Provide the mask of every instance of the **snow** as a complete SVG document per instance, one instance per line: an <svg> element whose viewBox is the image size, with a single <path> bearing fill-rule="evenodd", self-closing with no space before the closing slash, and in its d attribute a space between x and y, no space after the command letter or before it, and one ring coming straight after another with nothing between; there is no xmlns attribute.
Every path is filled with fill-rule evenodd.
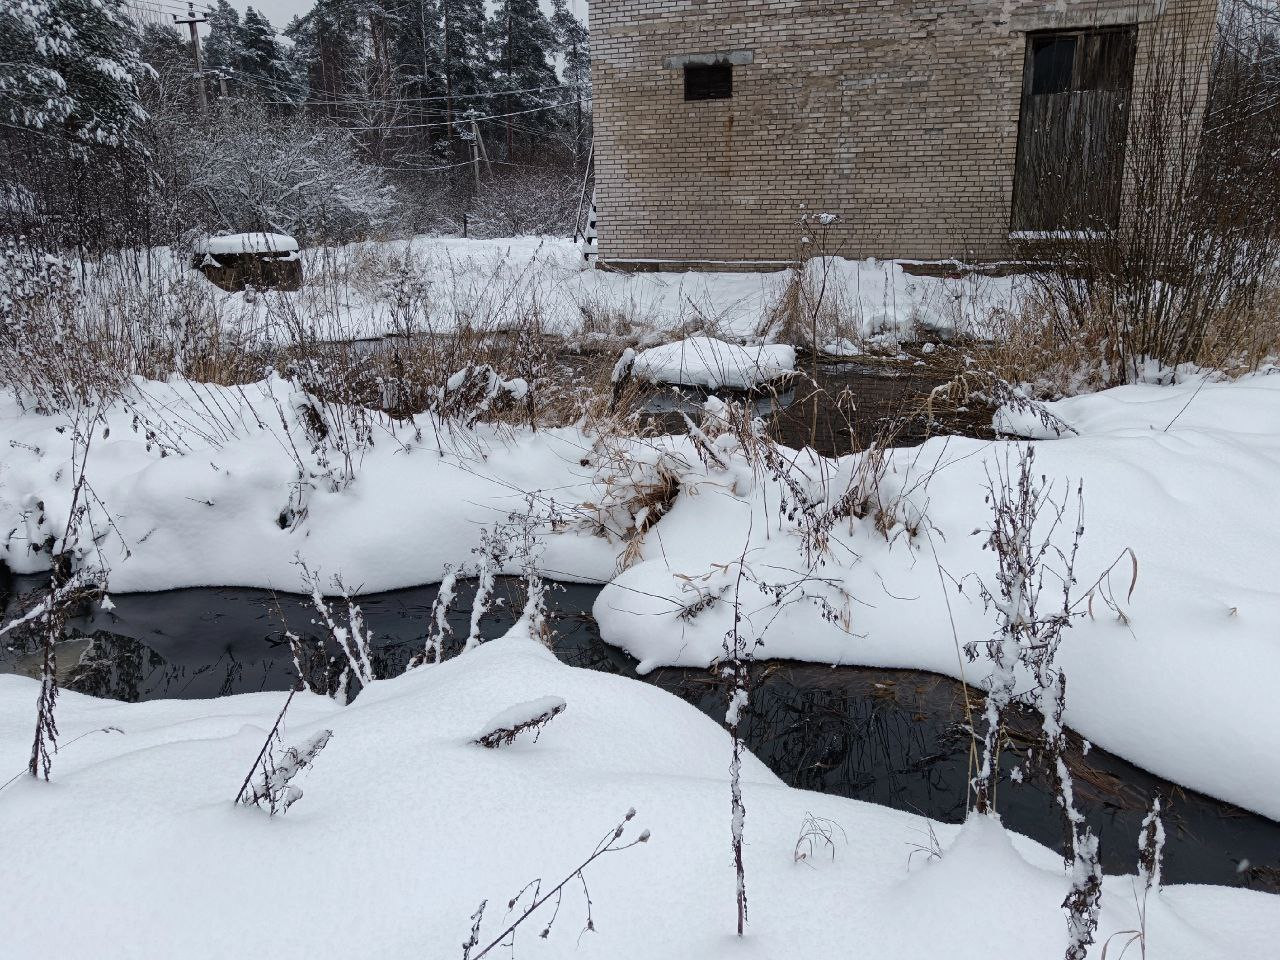
<svg viewBox="0 0 1280 960"><path fill-rule="evenodd" d="M423 236L403 241L355 243L338 248L313 248L299 252L309 283L301 290L247 296L215 289L195 275L203 290L217 301L221 317L260 337L287 342L292 324L300 323L321 339L365 339L406 332L405 303L412 302L414 330L450 331L463 322L481 329L508 329L524 317L537 315L548 332L569 336L588 344L654 346L672 337L698 333L732 341L760 343L777 338L775 315L797 278L793 268L759 272L658 270L628 273L594 268L583 261L578 245L562 237L526 237L492 240ZM926 333L989 329L993 315L1016 307L1019 285L1013 278L968 277L960 280L910 275L898 261L813 259L804 269L811 285L825 285L825 305L843 318L839 324L823 323L822 342L909 339ZM189 264L174 251L157 250L153 272L182 283Z"/></svg>
<svg viewBox="0 0 1280 960"><path fill-rule="evenodd" d="M328 450L329 466L319 463L290 382L275 378L240 388L138 381L129 397L111 407L90 455L93 486L106 510L94 507L96 522L112 532L100 542L100 560L111 570L110 589L116 593L190 586L251 586L292 591L304 590L295 561L302 560L326 582L340 573L351 586L370 592L439 581L450 567L471 561L481 533L529 511L526 493L534 494L536 511L575 507L595 495L594 468L580 465L591 444L578 429L511 432L484 425L461 431L447 430L426 414L393 430L384 417L373 428L373 447L356 454L348 477L340 454ZM59 418L21 412L11 397L0 398L0 434L7 452L0 473L0 558L18 573L48 569L47 557L31 549L53 530L62 531L71 493L66 480L73 445ZM617 548L584 530L548 539L541 563L561 579L601 581L614 571ZM144 437L148 425L159 420L162 410L168 423L151 442ZM44 502L49 521L39 525L36 502ZM308 475L298 498L300 463ZM286 511L296 521L282 529L280 522ZM148 418L135 433L134 415Z"/></svg>
<svg viewBox="0 0 1280 960"><path fill-rule="evenodd" d="M746 347L699 335L639 352L635 357L632 372L637 379L650 382L715 389L726 388L740 390L751 389L795 370L795 349L789 346L777 345Z"/></svg>
<svg viewBox="0 0 1280 960"><path fill-rule="evenodd" d="M961 647L990 637L995 620L981 602L976 578L994 583L993 561L974 532L988 524L985 481L1014 445L948 437L888 453L884 476L871 474L862 455L833 461L789 451L772 468L749 459L732 435L705 424L695 447L690 437L603 440L577 428L443 427L427 414L399 427L375 420L372 447L356 452L350 474L332 450L322 464L301 420L294 385L277 378L240 388L137 381L128 399L112 408L90 454L94 525L112 593L190 586L243 586L298 591L300 558L326 582L335 575L366 593L432 582L473 559L485 531L502 540L509 518L529 516L539 540L536 558L510 557L504 571L523 575L527 559L546 577L606 584L594 608L604 639L635 654L645 671L664 664L706 666L722 656L738 559L745 556L743 633L759 657L934 670L980 684L992 673L989 662L965 663ZM1080 592L1102 578L1063 642L1060 658L1069 682L1066 722L1090 741L1168 779L1280 820L1280 704L1271 687L1280 670L1280 516L1275 509L1275 480L1280 474L1280 376L1258 375L1227 383L1193 377L1168 385L1141 384L1050 404L1079 434L1037 443L1037 466L1062 496L1083 480L1086 530L1077 566ZM63 528L69 501L71 438L61 419L23 411L6 398L0 402L0 557L18 573L46 569L48 557L32 548ZM868 504L865 518L842 517L829 527L825 554L805 550L803 523L842 497L858 477ZM669 510L628 500L629 484L673 486ZM170 427L149 440L132 418L156 416L166 410ZM1001 412L996 419L1035 434L1038 425ZM1130 598L1131 550L1139 577Z"/></svg>
<svg viewBox="0 0 1280 960"><path fill-rule="evenodd" d="M480 900L488 900L481 942L498 936L507 899L536 876L548 887L570 873L633 807L624 841L650 830L649 842L597 860L587 871L595 930L579 936L587 918L579 886L569 886L550 936L538 937L553 905L533 917L515 945L520 958L607 957L613 960L830 956L852 949L881 960L934 960L942 942L950 960L987 960L998 943L1016 943L1019 957L1059 957L1067 934L1061 903L1069 882L1060 857L981 818L960 827L935 824L941 859L913 852L927 842L927 822L906 812L787 788L750 754L742 760L750 924L742 942L733 937L734 879L729 856L728 736L696 709L648 684L561 665L539 644L506 638L452 660L373 684L348 707L300 692L285 718L283 739L296 744L331 728L333 737L312 765L295 778L306 794L283 818L231 802L283 702L283 693L123 705L64 692L58 706L64 741L50 785L21 776L0 795L11 829L5 843L6 895L0 902L5 958L29 960L51 956L225 958L269 948L281 960L322 956L457 957ZM1280 932L1280 898L1238 889L1172 885L1147 900L1147 954L1167 960L1227 960L1268 956ZM467 741L496 703L523 701L554 688L575 706L519 750L480 750ZM0 769L17 771L25 764L36 682L0 675ZM1105 879L1100 940L1137 925L1132 876ZM795 862L797 832L809 815L833 821L848 835L834 856ZM71 739L111 724L124 732Z"/></svg>
<svg viewBox="0 0 1280 960"><path fill-rule="evenodd" d="M1164 777L1277 819L1280 813L1280 703L1271 689L1280 667L1280 514L1275 509L1275 482L1280 473L1280 376L1254 376L1231 383L1125 387L1049 405L1081 434L1037 444L1037 472L1054 481L1059 500L1083 480L1085 534L1076 567L1080 595L1100 576L1102 580L1064 640L1060 656L1068 681L1066 722L1092 742ZM612 579L598 597L594 610L604 638L639 658L642 671L662 665L704 666L717 660L732 619L728 595L744 550L751 576L743 584L743 633L762 642L755 656L932 670L979 684L992 673L990 661L964 662L963 643L990 638L996 621L980 600L975 576L994 584L994 562L976 532L989 524L984 485L1012 445L936 437L919 448L894 451L872 497L890 519L887 535L868 519L839 521L830 532L831 547L820 568L806 566L799 528L786 520L782 499L793 495L775 480L744 484L738 462L683 481L687 490L648 534L638 562ZM858 474L858 456L832 462L801 454L795 463L801 489L822 504L835 500ZM1138 579L1131 598L1127 596L1133 571L1129 548L1137 556ZM772 587L789 586L782 603ZM1069 535L1073 511L1060 535Z"/></svg>
<svg viewBox="0 0 1280 960"><path fill-rule="evenodd" d="M218 255L277 252L297 252L300 246L293 237L277 233L255 232L209 237L197 242L194 253Z"/></svg>

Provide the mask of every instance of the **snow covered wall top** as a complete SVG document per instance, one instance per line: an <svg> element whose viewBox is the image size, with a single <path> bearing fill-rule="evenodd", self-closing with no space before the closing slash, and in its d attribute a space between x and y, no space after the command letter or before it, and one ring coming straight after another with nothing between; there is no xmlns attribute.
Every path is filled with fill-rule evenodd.
<svg viewBox="0 0 1280 960"><path fill-rule="evenodd" d="M298 252L299 248L298 242L292 237L283 234L260 232L253 232L221 236L207 237L197 243L194 251L198 254L226 255L235 254L258 253Z"/></svg>

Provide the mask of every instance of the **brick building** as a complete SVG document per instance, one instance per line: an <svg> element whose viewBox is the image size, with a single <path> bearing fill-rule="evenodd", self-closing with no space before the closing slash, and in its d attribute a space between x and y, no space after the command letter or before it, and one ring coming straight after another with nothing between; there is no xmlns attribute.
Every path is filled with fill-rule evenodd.
<svg viewBox="0 0 1280 960"><path fill-rule="evenodd" d="M1159 0L1152 2L1045 0L595 0L590 4L599 251L602 262L633 269L664 263L713 269L726 262L764 266L793 261L801 254L801 210L838 212L831 245L841 256L992 261L1015 255L1020 241L1047 231L1079 230L1120 215L1123 156L1151 67L1177 45L1179 61L1202 99L1217 0ZM1048 198L1046 184L1066 185L1073 209Z"/></svg>

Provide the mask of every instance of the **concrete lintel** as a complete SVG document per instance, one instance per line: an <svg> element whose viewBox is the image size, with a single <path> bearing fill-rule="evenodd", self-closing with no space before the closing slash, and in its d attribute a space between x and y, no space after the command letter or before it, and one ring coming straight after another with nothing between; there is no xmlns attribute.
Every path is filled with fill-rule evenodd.
<svg viewBox="0 0 1280 960"><path fill-rule="evenodd" d="M664 58L663 66L668 69L681 69L688 65L701 66L727 62L732 65L748 65L754 63L754 52L750 50L727 51L685 54Z"/></svg>
<svg viewBox="0 0 1280 960"><path fill-rule="evenodd" d="M1030 32L1044 30L1064 30L1119 26L1152 22L1163 14L1165 4L1161 2L1140 2L1132 7L1110 10L1079 7L1069 7L1065 9L1014 14L1009 20L1009 29L1014 32Z"/></svg>

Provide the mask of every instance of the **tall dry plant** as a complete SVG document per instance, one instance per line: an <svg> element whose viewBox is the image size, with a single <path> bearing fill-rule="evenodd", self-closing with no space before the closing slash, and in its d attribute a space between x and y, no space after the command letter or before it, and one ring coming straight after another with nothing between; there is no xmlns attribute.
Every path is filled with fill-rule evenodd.
<svg viewBox="0 0 1280 960"><path fill-rule="evenodd" d="M984 603L995 611L997 628L990 640L967 644L964 651L972 663L984 651L991 663L979 765L971 784L976 813L994 816L1000 745L1010 710L1021 704L1034 709L1042 721L1039 760L1052 784L1064 817L1064 853L1072 884L1063 905L1067 915L1068 941L1065 960L1084 960L1098 925L1102 887L1099 841L1075 803L1073 779L1066 761L1066 676L1058 657L1064 634L1112 570L1127 554L1133 562L1130 596L1136 582L1137 564L1128 550L1081 595L1074 594L1076 559L1084 532L1083 486L1075 488L1076 518L1065 534L1066 547L1056 542L1067 521L1067 498L1054 501L1051 483L1035 473L1033 444L1019 448L1015 464L1007 453L988 477L987 501L993 514L984 546L992 552L996 568L994 585L978 581ZM1018 684L1029 678L1030 687L1019 693Z"/></svg>
<svg viewBox="0 0 1280 960"><path fill-rule="evenodd" d="M562 879L544 892L541 877L529 882L508 902L508 911L518 911L515 918L498 934L482 946L481 930L488 901L482 901L471 917L472 922L468 939L462 945L462 960L480 960L504 945L510 951L508 955L514 957L516 936L520 928L547 903L553 902L550 918L538 933L541 939L548 939L558 916L566 885L575 880L581 885L586 911L586 921L582 933L595 930L592 902L586 876L587 869L598 859L608 854L622 852L650 840L650 831L646 828L632 839L623 838L628 825L636 815L635 808L630 808L620 822L603 837L585 859Z"/></svg>
<svg viewBox="0 0 1280 960"><path fill-rule="evenodd" d="M101 504L88 481L86 467L96 430L100 423L100 408L78 410L69 427L73 442L71 464L71 497L66 522L60 536L50 534L43 543L31 544L32 548L48 552L50 564L49 584L42 598L29 610L0 628L0 638L20 627L38 629L41 660L40 690L37 700L37 714L28 771L31 776L49 780L53 754L57 753L59 732L55 714L58 693L56 647L65 637L66 622L73 610L105 594L107 576L105 564L93 562L87 555L99 540L93 533L92 506ZM40 514L29 527L37 530L48 529L44 503L36 500L30 506ZM81 536L87 526L90 531L88 548Z"/></svg>

